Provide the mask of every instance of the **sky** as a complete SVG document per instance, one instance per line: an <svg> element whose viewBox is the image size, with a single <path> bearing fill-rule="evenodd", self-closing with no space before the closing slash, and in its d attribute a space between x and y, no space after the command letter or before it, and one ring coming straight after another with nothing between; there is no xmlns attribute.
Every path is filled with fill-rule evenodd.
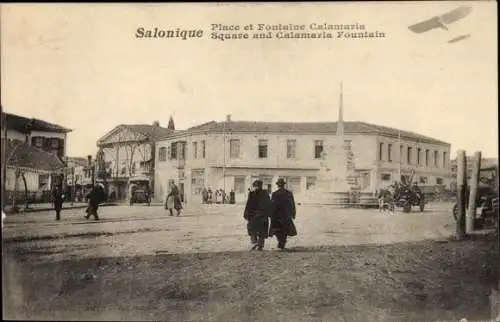
<svg viewBox="0 0 500 322"><path fill-rule="evenodd" d="M1 4L1 101L6 112L47 120L72 129L67 146L69 156L85 156L96 152L96 140L119 124L152 124L156 119L165 127L171 114L178 130L213 120L223 121L228 113L236 120L299 122L336 121L339 98L339 83L343 81L345 121L361 121L403 129L427 135L451 143L452 157L458 149L483 152L483 156L494 157L498 156L498 136L497 17L496 2L433 2L277 3L173 4ZM387 37L379 39L258 39L221 41L210 39L210 24L227 24L364 24L368 31L383 31ZM407 26L467 4L473 9L469 16L448 26L449 30L437 29L421 34L412 33ZM135 32L138 27L169 29L202 29L205 35L200 39L135 39ZM451 44L446 41L464 34L470 34L470 38Z"/></svg>

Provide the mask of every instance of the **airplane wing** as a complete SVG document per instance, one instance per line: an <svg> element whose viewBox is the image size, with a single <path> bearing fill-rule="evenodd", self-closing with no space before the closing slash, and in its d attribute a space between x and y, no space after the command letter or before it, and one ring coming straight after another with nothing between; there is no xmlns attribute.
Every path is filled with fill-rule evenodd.
<svg viewBox="0 0 500 322"><path fill-rule="evenodd" d="M441 18L444 24L449 24L464 18L468 15L469 15L473 8L469 7L460 7L442 15Z"/></svg>
<svg viewBox="0 0 500 322"><path fill-rule="evenodd" d="M447 43L454 43L465 39L471 36L469 35L471 34L467 34L465 35L461 35L453 38L448 41Z"/></svg>
<svg viewBox="0 0 500 322"><path fill-rule="evenodd" d="M442 23L440 21L439 17L434 17L430 19L410 26L408 28L412 31L416 33L423 33L431 30L434 29L442 27Z"/></svg>
<svg viewBox="0 0 500 322"><path fill-rule="evenodd" d="M407 27L412 31L416 33L422 33L438 28L447 29L445 24L449 24L461 19L467 16L472 11L472 7L460 7L455 9L440 16L437 16L419 23Z"/></svg>

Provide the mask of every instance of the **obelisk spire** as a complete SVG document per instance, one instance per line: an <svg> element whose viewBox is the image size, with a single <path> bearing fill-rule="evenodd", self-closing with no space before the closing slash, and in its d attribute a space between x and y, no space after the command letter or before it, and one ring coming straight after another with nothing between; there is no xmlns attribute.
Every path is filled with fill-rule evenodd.
<svg viewBox="0 0 500 322"><path fill-rule="evenodd" d="M343 83L341 80L340 87L339 107L337 126L336 133L336 135L339 137L343 137L344 135L343 113Z"/></svg>

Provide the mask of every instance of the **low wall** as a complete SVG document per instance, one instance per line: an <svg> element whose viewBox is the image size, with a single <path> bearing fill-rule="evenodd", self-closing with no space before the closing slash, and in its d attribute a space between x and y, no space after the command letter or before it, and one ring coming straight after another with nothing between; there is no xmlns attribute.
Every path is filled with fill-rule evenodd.
<svg viewBox="0 0 500 322"><path fill-rule="evenodd" d="M14 191L6 191L5 195L2 196L3 205L12 205L15 195L16 204L24 204L27 202L31 204L36 203L47 203L51 202L51 191L46 191L28 192L26 195L24 191L19 191L15 194Z"/></svg>

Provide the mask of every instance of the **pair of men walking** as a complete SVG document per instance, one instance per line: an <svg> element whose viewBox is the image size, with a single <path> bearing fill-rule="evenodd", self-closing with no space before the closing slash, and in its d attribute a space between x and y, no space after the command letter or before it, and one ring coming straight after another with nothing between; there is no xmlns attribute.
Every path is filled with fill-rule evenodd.
<svg viewBox="0 0 500 322"><path fill-rule="evenodd" d="M288 236L297 236L297 231L293 221L296 215L295 201L292 193L285 188L286 182L281 177L276 183L278 190L272 193L272 197L270 198L267 190L263 190L263 182L257 179L252 185L252 189L249 194L243 217L247 220L247 229L253 245L252 250L263 250L265 241L269 237L276 236L278 241L278 249L285 249ZM271 222L269 227L269 218L271 218Z"/></svg>

